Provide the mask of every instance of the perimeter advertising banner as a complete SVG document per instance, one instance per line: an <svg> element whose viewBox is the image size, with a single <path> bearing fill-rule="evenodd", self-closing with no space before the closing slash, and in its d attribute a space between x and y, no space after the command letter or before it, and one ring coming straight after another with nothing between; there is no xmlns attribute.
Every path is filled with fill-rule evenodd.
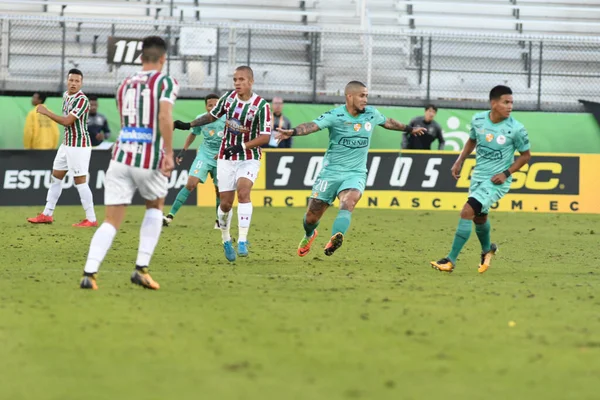
<svg viewBox="0 0 600 400"><path fill-rule="evenodd" d="M471 172L475 164L474 157L467 159L463 166L460 179L456 180L449 173L458 153L451 152L432 152L406 151L401 154L390 151L373 151L369 153L366 191L358 204L358 208L433 210L460 210L467 198ZM510 193L492 207L499 211L557 212L571 213L600 213L600 187L597 183L597 176L600 169L600 155L559 155L538 153L533 155L530 164L514 174ZM263 152L262 167L252 193L252 200L255 206L280 207L306 207L312 186L322 166L323 152L314 151L272 150ZM200 185L197 202L198 206L214 206L214 196L211 181L209 185Z"/></svg>

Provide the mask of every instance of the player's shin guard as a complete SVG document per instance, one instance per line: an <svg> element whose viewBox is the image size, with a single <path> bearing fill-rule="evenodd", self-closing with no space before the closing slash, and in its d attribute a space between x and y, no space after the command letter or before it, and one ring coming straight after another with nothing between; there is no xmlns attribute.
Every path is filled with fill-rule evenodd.
<svg viewBox="0 0 600 400"><path fill-rule="evenodd" d="M179 192L169 212L169 214L175 216L178 211L182 205L186 202L191 192L184 186Z"/></svg>
<svg viewBox="0 0 600 400"><path fill-rule="evenodd" d="M482 247L482 252L485 253L489 252L491 248L491 236L490 234L491 230L491 226L489 220L485 220L487 221L483 224L475 224L475 230Z"/></svg>
<svg viewBox="0 0 600 400"><path fill-rule="evenodd" d="M315 230L318 226L320 222L321 221L317 221L315 224L311 224L307 223L306 216L306 214L305 213L303 220L303 226L305 230L305 236L308 238L312 237L313 234Z"/></svg>
<svg viewBox="0 0 600 400"><path fill-rule="evenodd" d="M218 218L221 231L222 235L222 241L227 242L231 240L230 231L230 227L233 211L231 210L224 212L219 206L218 210Z"/></svg>
<svg viewBox="0 0 600 400"><path fill-rule="evenodd" d="M350 226L352 213L348 210L340 210L337 215L334 221L332 229L332 235L339 233L345 234Z"/></svg>
<svg viewBox="0 0 600 400"><path fill-rule="evenodd" d="M62 192L62 186L63 180L60 180L52 176L52 182L47 194L47 202L43 214L47 216L52 216L57 203L60 196Z"/></svg>
<svg viewBox="0 0 600 400"><path fill-rule="evenodd" d="M238 223L239 235L238 242L247 242L247 236L249 229L251 221L253 209L252 202L246 203L239 203L237 208L238 218Z"/></svg>
<svg viewBox="0 0 600 400"><path fill-rule="evenodd" d="M93 196L88 183L86 182L82 184L75 185L79 193L81 202L83 207L86 214L86 219L91 222L96 222L96 217L94 209Z"/></svg>
<svg viewBox="0 0 600 400"><path fill-rule="evenodd" d="M140 229L140 237L138 253L136 263L137 266L144 267L148 266L160 236L162 228L162 213L159 209L151 208L152 209L147 209Z"/></svg>
<svg viewBox="0 0 600 400"><path fill-rule="evenodd" d="M447 257L455 264L458 256L464 246L467 242L470 236L472 229L472 221L467 219L463 219L461 218L458 225L454 238L452 246L451 251Z"/></svg>
<svg viewBox="0 0 600 400"><path fill-rule="evenodd" d="M87 260L83 271L88 274L93 274L98 273L99 267L110 247L117 232L116 228L112 225L106 222L104 222L95 232L91 241Z"/></svg>

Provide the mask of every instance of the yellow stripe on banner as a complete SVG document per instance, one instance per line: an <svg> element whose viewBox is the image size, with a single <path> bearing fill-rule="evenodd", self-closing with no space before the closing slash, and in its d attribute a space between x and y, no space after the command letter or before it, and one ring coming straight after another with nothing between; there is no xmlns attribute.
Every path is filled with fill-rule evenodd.
<svg viewBox="0 0 600 400"><path fill-rule="evenodd" d="M579 189L563 195L559 190L567 184L574 182L568 175L557 180L556 175L548 175L548 171L541 170L536 175L526 168L519 178L515 175L515 180L520 179L524 188L534 191L539 190L541 194L510 192L491 208L496 211L550 212L565 213L589 213L600 214L600 187L597 183L597 176L600 164L600 155L564 155L552 154L548 156L559 162L561 157L579 158ZM466 202L468 183L458 181L452 190L435 192L390 190L367 190L358 204L358 208L413 210L460 210ZM293 190L283 187L279 189L267 189L265 162L272 150L264 153L260 172L252 193L252 201L255 207L306 207L311 190ZM198 206L214 207L214 195L212 181L198 187ZM274 151L290 155L301 152L290 150ZM433 154L433 152L412 152L412 154ZM542 193L553 188L554 193ZM448 176L439 179L453 179ZM378 150L371 153L383 153ZM446 155L450 152L438 152ZM537 153L533 156L542 156Z"/></svg>

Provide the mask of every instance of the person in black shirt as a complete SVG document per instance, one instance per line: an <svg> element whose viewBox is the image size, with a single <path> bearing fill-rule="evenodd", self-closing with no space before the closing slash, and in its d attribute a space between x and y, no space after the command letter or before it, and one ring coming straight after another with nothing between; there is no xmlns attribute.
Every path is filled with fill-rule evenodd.
<svg viewBox="0 0 600 400"><path fill-rule="evenodd" d="M286 129L291 129L291 123L289 119L285 117L282 113L284 103L282 97L274 97L271 104L273 113L272 118L272 132L276 132L277 128ZM278 144L275 138L275 134L272 134L269 144L264 147L275 148L292 148L292 138L281 140Z"/></svg>
<svg viewBox="0 0 600 400"><path fill-rule="evenodd" d="M412 135L404 133L402 143L402 149L421 150L431 150L431 144L436 140L438 140L438 150L444 150L445 143L441 126L434 120L437 112L437 106L430 104L425 107L425 115L423 116L413 118L408 125L414 128L419 127L424 127L427 131L422 135Z"/></svg>
<svg viewBox="0 0 600 400"><path fill-rule="evenodd" d="M94 147L102 143L104 140L109 138L111 133L108 124L107 119L104 115L97 112L98 108L98 97L93 95L88 96L90 108L88 119L88 129L90 136L91 142Z"/></svg>

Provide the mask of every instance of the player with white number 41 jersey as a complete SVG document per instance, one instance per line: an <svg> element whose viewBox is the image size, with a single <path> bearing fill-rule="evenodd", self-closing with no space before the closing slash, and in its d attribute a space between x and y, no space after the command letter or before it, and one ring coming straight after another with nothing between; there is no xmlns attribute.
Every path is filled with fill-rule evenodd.
<svg viewBox="0 0 600 400"><path fill-rule="evenodd" d="M167 192L168 177L174 167L172 140L173 135L172 110L178 91L178 84L174 79L161 72L166 60L167 45L162 38L154 36L143 39L142 56L142 70L125 79L118 89L116 98L121 120L121 128L105 178L105 194L106 216L104 223L98 228L92 240L80 287L84 289L97 289L96 276L100 266L125 216L125 207L131 203L136 189L145 201L146 211L142 222L136 266L131 277L131 282L149 289L159 290L159 284L153 280L148 271L149 262L160 237L162 226L162 210Z"/></svg>

